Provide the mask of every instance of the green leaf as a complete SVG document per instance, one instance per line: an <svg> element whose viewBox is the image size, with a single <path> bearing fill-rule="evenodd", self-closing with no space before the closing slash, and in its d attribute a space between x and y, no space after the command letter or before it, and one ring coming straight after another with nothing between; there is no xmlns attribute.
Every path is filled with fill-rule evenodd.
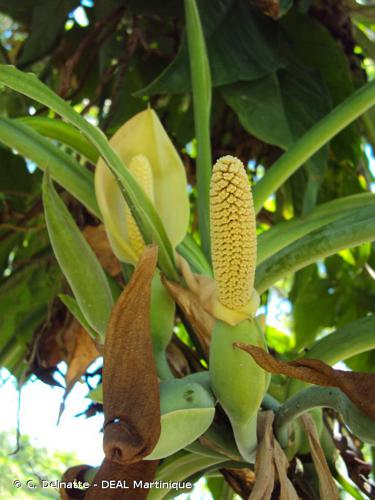
<svg viewBox="0 0 375 500"><path fill-rule="evenodd" d="M116 75L113 84L117 91L113 97L111 106L107 117L105 118L104 123L109 126L106 129L108 134L113 135L117 129L133 116L144 109L144 101L138 97L133 96L144 84L138 65L130 63L127 67L125 74ZM119 49L123 50L122 45Z"/></svg>
<svg viewBox="0 0 375 500"><path fill-rule="evenodd" d="M258 239L257 266L289 244L304 236L310 232L338 219L357 207L365 207L375 203L375 193L364 193L355 195L347 196L319 205L309 215L298 218L294 218L288 221L280 222L267 231L261 234Z"/></svg>
<svg viewBox="0 0 375 500"><path fill-rule="evenodd" d="M290 39L294 52L300 61L319 72L328 89L333 105L337 105L354 92L354 87L347 57L326 27L310 16L293 11L283 19L281 24L285 30L286 37ZM338 160L350 159L356 166L362 154L361 149L360 136L355 126L351 124L332 140L332 149Z"/></svg>
<svg viewBox="0 0 375 500"><path fill-rule="evenodd" d="M279 8L280 12L279 13L279 17L280 17L286 14L293 6L293 0L279 0Z"/></svg>
<svg viewBox="0 0 375 500"><path fill-rule="evenodd" d="M111 148L105 135L97 128L87 121L50 89L37 79L35 75L30 73L26 74L11 66L1 65L0 70L0 82L19 92L24 94L55 111L79 129L88 139L111 169L119 184L125 199L144 237L146 243L155 242L159 248L159 265L168 278L178 280L178 276L174 260L173 250L162 223L152 203L128 170L124 165L117 153Z"/></svg>
<svg viewBox="0 0 375 500"><path fill-rule="evenodd" d="M359 371L371 373L375 372L375 350L374 350L363 353L361 353L346 360L346 364L351 370L355 371Z"/></svg>
<svg viewBox="0 0 375 500"><path fill-rule="evenodd" d="M294 173L323 146L338 133L369 109L375 102L375 82L370 82L363 86L350 96L310 129L278 159L266 173L266 174L256 185L253 192L255 210L257 214L268 198Z"/></svg>
<svg viewBox="0 0 375 500"><path fill-rule="evenodd" d="M4 271L8 266L10 253L17 247L22 243L23 235L18 232L13 232L9 231L6 237L2 231L1 234L0 257L0 275L3 276Z"/></svg>
<svg viewBox="0 0 375 500"><path fill-rule="evenodd" d="M269 348L274 349L279 353L283 353L287 352L291 350L294 344L292 336L286 333L281 331L274 327L267 325L266 328L266 336L267 344Z"/></svg>
<svg viewBox="0 0 375 500"><path fill-rule="evenodd" d="M325 85L317 72L313 71L294 61L285 68L264 77L256 81L238 82L222 88L224 98L228 104L235 112L245 130L264 142L287 149L330 111L330 102ZM305 201L305 212L314 206L319 186L322 181L328 153L327 148L323 148L306 163L309 179Z"/></svg>
<svg viewBox="0 0 375 500"><path fill-rule="evenodd" d="M247 82L238 82L223 88L224 98L237 114L243 127L262 141L287 149L293 142L328 112L330 106L324 86L318 74L298 64L291 64L287 67L258 80Z"/></svg>
<svg viewBox="0 0 375 500"><path fill-rule="evenodd" d="M255 286L258 292L262 293L279 280L314 262L334 254L343 249L355 247L367 241L371 241L375 239L375 205L356 209L339 219L315 230L285 247L276 254L266 260L257 268Z"/></svg>
<svg viewBox="0 0 375 500"><path fill-rule="evenodd" d="M29 27L30 33L23 46L17 62L21 66L25 66L34 62L48 54L56 43L61 32L63 32L64 26L68 13L74 9L79 4L79 0L45 0L34 3L31 15L31 23Z"/></svg>
<svg viewBox="0 0 375 500"><path fill-rule="evenodd" d="M16 150L21 154L34 162L37 166L43 170L48 167L52 177L63 187L80 201L95 215L99 215L99 209L96 202L94 190L93 178L93 174L87 170L84 166L79 164L73 157L63 151L32 129L20 122L0 117L0 141L8 147Z"/></svg>
<svg viewBox="0 0 375 500"><path fill-rule="evenodd" d="M210 276L212 276L212 270L201 249L194 239L190 234L187 234L182 242L178 245L177 249L180 254L187 260L191 267L193 272Z"/></svg>
<svg viewBox="0 0 375 500"><path fill-rule="evenodd" d="M372 108L362 115L361 119L364 129L364 136L365 134L367 140L372 147L373 151L375 150L375 112L374 108Z"/></svg>
<svg viewBox="0 0 375 500"><path fill-rule="evenodd" d="M20 118L15 121L20 122L37 131L42 135L66 145L82 155L91 162L95 164L98 159L98 154L94 147L90 143L76 128L67 123L57 119L40 116L29 116Z"/></svg>
<svg viewBox="0 0 375 500"><path fill-rule="evenodd" d="M206 40L213 86L220 86L241 80L256 80L275 71L286 64L279 50L281 34L276 23L254 10L249 3L241 0L235 0L231 2L202 2L198 4ZM184 37L176 58L164 71L160 76L145 88L137 93L141 95L150 95L161 92L174 93L181 93L190 91L190 81L187 45Z"/></svg>
<svg viewBox="0 0 375 500"><path fill-rule="evenodd" d="M211 494L213 499L230 500L235 499L235 493L226 481L223 476L220 475L219 477L211 477L206 480L207 487Z"/></svg>
<svg viewBox="0 0 375 500"><path fill-rule="evenodd" d="M206 469L213 468L219 464L224 462L227 460L224 456L216 458L210 456L200 455L182 450L172 456L165 459L157 470L155 480L166 484L166 486L162 488L155 488L151 490L148 496L148 500L161 500L167 498L167 495L175 495L175 492L170 485L171 485L173 481L182 481L189 478L195 474L200 473Z"/></svg>
<svg viewBox="0 0 375 500"><path fill-rule="evenodd" d="M71 296L62 293L58 295L60 299L74 317L88 333L90 333L93 338L97 337L96 331L92 328L82 312L75 298Z"/></svg>
<svg viewBox="0 0 375 500"><path fill-rule="evenodd" d="M212 98L210 69L207 54L206 46L199 14L195 0L185 0L186 30L189 50L190 68L193 98L194 118L195 131L197 142L197 184L198 198L197 202L199 231L204 252L209 259L211 254L210 247L210 232L209 201L210 185L212 165L210 131L210 124L211 102Z"/></svg>
<svg viewBox="0 0 375 500"><path fill-rule="evenodd" d="M80 309L90 325L100 336L102 341L105 334L113 303L111 291L104 272L91 248L87 243L62 200L57 194L47 173L45 173L43 183L43 201L48 232L53 249L60 266L72 289Z"/></svg>
<svg viewBox="0 0 375 500"><path fill-rule="evenodd" d="M27 313L27 311L18 319L11 336L8 341L0 350L0 365L5 367L16 377L18 377L30 368L25 361L26 356L30 351L30 345L32 344L35 333L44 323L48 314L48 303L43 306L33 308L32 305ZM61 280L58 281L60 286ZM51 301L54 299L51 296Z"/></svg>
<svg viewBox="0 0 375 500"><path fill-rule="evenodd" d="M361 25L354 25L354 36L357 43L362 49L368 58L375 60L375 45L374 40L369 38L366 33L372 34L365 26Z"/></svg>
<svg viewBox="0 0 375 500"><path fill-rule="evenodd" d="M321 279L318 274L317 265L311 265L297 272L294 277L294 283L289 296L293 303L293 323L296 342L296 350L298 351L307 346L311 345L322 328L333 325L334 315L335 296L329 293L330 284L327 279Z"/></svg>
<svg viewBox="0 0 375 500"><path fill-rule="evenodd" d="M305 355L306 358L314 359L318 359L332 366L340 361L344 361L352 356L375 349L375 338L374 334L375 322L375 315L372 314L349 323L315 342ZM288 393L292 395L306 385L303 382L290 379Z"/></svg>

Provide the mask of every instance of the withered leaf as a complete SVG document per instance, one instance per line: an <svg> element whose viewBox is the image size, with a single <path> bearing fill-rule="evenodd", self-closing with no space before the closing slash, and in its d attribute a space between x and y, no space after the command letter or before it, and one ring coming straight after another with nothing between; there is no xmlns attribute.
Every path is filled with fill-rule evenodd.
<svg viewBox="0 0 375 500"><path fill-rule="evenodd" d="M67 361L68 365L68 369L65 377L66 383L66 393L68 393L79 378L84 374L91 363L100 356L99 352L94 341L81 325L75 322L76 326L75 344L71 353L69 353L69 357Z"/></svg>
<svg viewBox="0 0 375 500"><path fill-rule="evenodd" d="M270 500L274 488L275 472L273 462L273 430L272 425L274 417L273 412L268 411L260 414L258 418L258 436L259 442L256 453L255 472L255 483L250 496L249 500Z"/></svg>
<svg viewBox="0 0 375 500"><path fill-rule="evenodd" d="M158 378L153 354L150 330L150 307L151 281L157 264L157 246L150 246L145 249L128 285L127 285L113 308L105 338L103 376L104 436L103 447L107 460L123 464L128 464L139 461L153 450L159 438L160 432L160 403Z"/></svg>
<svg viewBox="0 0 375 500"><path fill-rule="evenodd" d="M84 475L92 466L84 464L68 468L62 477L61 482L73 482L75 481L83 483L85 482ZM61 500L84 499L86 491L78 488L60 488L60 496Z"/></svg>
<svg viewBox="0 0 375 500"><path fill-rule="evenodd" d="M212 316L205 311L200 302L199 297L189 290L174 282L163 279L163 283L171 295L178 305L193 329L202 349L203 353L208 356L211 333L214 323Z"/></svg>
<svg viewBox="0 0 375 500"><path fill-rule="evenodd" d="M319 480L320 497L329 500L339 500L339 493L330 472L323 449L321 447L319 438L313 418L307 413L300 417L300 420L308 436L311 453Z"/></svg>
<svg viewBox="0 0 375 500"><path fill-rule="evenodd" d="M299 500L298 495L292 483L287 476L287 472L289 464L288 460L278 442L274 437L273 428L274 413L271 411L261 412L258 416L258 436L259 444L257 450L255 469L255 483L250 496L248 500L267 500L271 499L273 493L275 480L277 476L280 484L280 500Z"/></svg>
<svg viewBox="0 0 375 500"><path fill-rule="evenodd" d="M172 370L172 372L177 378L181 378L185 376L190 373L189 363L181 349L178 345L175 340L176 337L172 337L172 341L169 344L167 348L167 356L168 362Z"/></svg>
<svg viewBox="0 0 375 500"><path fill-rule="evenodd" d="M342 390L355 405L372 419L375 421L375 374L362 372L353 372L334 369L322 361L315 359L301 359L286 363L278 360L262 349L255 346L242 343L235 343L235 346L242 349L250 354L259 366L270 373L286 375L313 384L330 387L336 387Z"/></svg>
<svg viewBox="0 0 375 500"><path fill-rule="evenodd" d="M105 458L84 499L128 499L141 500L147 497L149 490L135 487L134 481L152 481L155 475L158 461L142 461L154 448L160 436L160 405L159 386L155 362L153 356L150 328L151 281L157 264L157 246L146 247L141 257L130 281L120 296L113 309L106 334L104 348L103 385L103 401L105 421L103 446ZM103 489L103 480L108 481L125 481L129 489L118 488L110 489Z"/></svg>
<svg viewBox="0 0 375 500"><path fill-rule="evenodd" d="M220 469L221 474L222 474L226 481L231 487L241 498L248 499L255 480L255 475L253 470L245 468L227 468L223 469Z"/></svg>
<svg viewBox="0 0 375 500"><path fill-rule="evenodd" d="M289 463L285 454L280 445L276 439L273 440L274 461L280 484L280 500L298 500L299 497L292 483L288 477L287 474Z"/></svg>
<svg viewBox="0 0 375 500"><path fill-rule="evenodd" d="M117 499L138 500L142 500L146 499L150 491L149 489L137 487L136 483L141 480L144 482L151 482L155 476L158 461L142 461L126 465L116 463L104 460L84 498L86 500L113 500ZM127 490L123 487L109 488L102 489L102 486L108 484L107 481L121 482L122 485L127 487Z"/></svg>
<svg viewBox="0 0 375 500"><path fill-rule="evenodd" d="M265 15L270 16L275 19L277 19L280 13L280 7L279 0L251 0L251 3L255 6Z"/></svg>
<svg viewBox="0 0 375 500"><path fill-rule="evenodd" d="M83 235L93 250L100 263L105 270L107 272L112 276L116 276L121 272L120 263L114 254L111 247L106 233L104 223L97 226L86 226L83 231Z"/></svg>
<svg viewBox="0 0 375 500"><path fill-rule="evenodd" d="M65 400L75 384L86 371L91 363L100 356L100 354L94 341L79 323L75 320L73 320L64 334L66 352L66 361L68 365L68 369L65 377L66 385L65 391L61 405L58 419L60 419L65 407Z"/></svg>

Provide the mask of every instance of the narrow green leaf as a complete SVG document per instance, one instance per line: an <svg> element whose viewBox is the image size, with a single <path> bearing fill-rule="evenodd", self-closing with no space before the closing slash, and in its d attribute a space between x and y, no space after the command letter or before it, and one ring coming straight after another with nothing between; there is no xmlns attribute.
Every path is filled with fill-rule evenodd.
<svg viewBox="0 0 375 500"><path fill-rule="evenodd" d="M288 245L258 266L256 274L255 287L258 292L262 293L279 280L296 271L318 260L334 254L343 249L355 247L367 241L373 241L375 238L375 204L371 205L352 211L338 220L321 227Z"/></svg>
<svg viewBox="0 0 375 500"><path fill-rule="evenodd" d="M60 299L74 317L81 325L87 332L91 334L91 336L95 338L96 332L90 325L83 314L75 298L69 295L68 295L62 293L58 295Z"/></svg>
<svg viewBox="0 0 375 500"><path fill-rule="evenodd" d="M26 117L18 118L14 121L25 124L38 132L42 135L55 140L70 147L82 155L91 162L95 164L98 159L98 154L95 148L90 143L76 128L61 120L42 116L30 116Z"/></svg>
<svg viewBox="0 0 375 500"><path fill-rule="evenodd" d="M310 358L318 359L332 366L339 362L347 359L353 356L370 350L375 349L375 337L374 333L375 327L375 315L369 315L349 323L319 340L315 342L313 346L309 350L305 357Z"/></svg>
<svg viewBox="0 0 375 500"><path fill-rule="evenodd" d="M32 73L24 73L13 66L7 65L0 65L0 83L5 85L31 98L48 107L63 117L82 132L96 149L111 169L117 180L127 203L147 243L156 243L159 248L159 263L160 267L169 279L178 280L178 275L174 260L173 250L162 223L152 203L127 169L116 152L110 146L107 139L102 131L87 121L80 115L67 103L44 84Z"/></svg>
<svg viewBox="0 0 375 500"><path fill-rule="evenodd" d="M211 90L211 81L210 70L203 31L196 2L195 0L185 0L186 29L189 53L192 86L195 130L197 142L197 160L198 220L202 246L206 256L210 259L210 226L209 203L210 182L212 166L210 132Z"/></svg>
<svg viewBox="0 0 375 500"><path fill-rule="evenodd" d="M203 253L201 248L190 234L187 234L182 242L178 245L177 249L181 256L183 256L188 262L192 268L193 272L210 276L212 276L212 270L206 258Z"/></svg>
<svg viewBox="0 0 375 500"><path fill-rule="evenodd" d="M257 265L259 265L288 245L309 233L329 223L339 219L357 207L365 207L375 203L375 193L363 193L344 197L319 205L313 212L306 216L279 223L258 237L258 242Z"/></svg>
<svg viewBox="0 0 375 500"><path fill-rule="evenodd" d="M48 169L53 179L57 182L87 207L90 212L97 216L100 214L95 198L93 174L82 166L71 156L63 151L37 132L20 122L0 117L0 142L11 148L16 150L21 154L32 161L42 170Z"/></svg>
<svg viewBox="0 0 375 500"><path fill-rule="evenodd" d="M158 468L155 480L162 482L182 481L204 470L224 462L227 460L224 456L220 458L215 458L184 451L180 451L172 456L165 459L159 468ZM151 490L148 496L148 500L161 500L168 497L167 496L171 491L171 487L167 487L163 488L155 488Z"/></svg>
<svg viewBox="0 0 375 500"><path fill-rule="evenodd" d="M375 337L374 333L375 327L375 315L370 315L349 323L315 342L313 346L308 351L304 357L311 359L318 359L332 366L353 356L375 349ZM295 379L290 379L288 386L288 395L294 394L307 385L306 383Z"/></svg>
<svg viewBox="0 0 375 500"><path fill-rule="evenodd" d="M314 154L331 139L342 130L375 104L375 80L363 86L345 100L315 125L285 153L281 156L267 172L260 182L255 185L253 193L255 210L258 213L268 198L302 165Z"/></svg>
<svg viewBox="0 0 375 500"><path fill-rule="evenodd" d="M56 192L47 172L43 180L43 201L48 232L55 255L73 291L79 307L89 324L103 340L113 303L111 291L104 272L91 248L82 235L65 205Z"/></svg>

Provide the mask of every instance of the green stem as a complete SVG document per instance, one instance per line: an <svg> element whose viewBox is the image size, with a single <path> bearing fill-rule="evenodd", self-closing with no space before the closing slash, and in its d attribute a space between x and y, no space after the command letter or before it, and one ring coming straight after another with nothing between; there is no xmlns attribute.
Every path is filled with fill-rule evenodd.
<svg viewBox="0 0 375 500"><path fill-rule="evenodd" d="M365 500L365 498L359 491L356 486L353 485L346 480L346 478L339 473L338 473L336 469L334 476L337 482L341 485L344 490L356 500Z"/></svg>
<svg viewBox="0 0 375 500"><path fill-rule="evenodd" d="M356 436L363 441L368 443L374 446L375 440L375 429L374 422L365 414L338 388L330 387L311 386L299 392L285 402L276 413L274 426L278 439L282 445L287 445L288 426L300 416L314 408L331 408L340 413L345 423Z"/></svg>
<svg viewBox="0 0 375 500"><path fill-rule="evenodd" d="M345 100L314 126L285 153L278 159L266 174L254 188L254 204L256 212L258 213L267 199L302 165L323 146L337 134L371 107L375 102L375 81L372 81L362 87Z"/></svg>
<svg viewBox="0 0 375 500"><path fill-rule="evenodd" d="M211 154L210 131L211 89L211 81L209 64L206 49L205 40L197 6L195 0L185 0L186 29L189 53L193 100L194 118L195 130L197 142L197 168L198 210L199 230L203 249L207 258L210 260L210 229L209 206L209 195L212 163Z"/></svg>
<svg viewBox="0 0 375 500"><path fill-rule="evenodd" d="M278 400L271 395L269 394L265 394L261 405L265 410L271 410L275 412L280 408L280 404Z"/></svg>
<svg viewBox="0 0 375 500"><path fill-rule="evenodd" d="M190 234L186 234L184 240L177 246L177 250L179 254L187 260L190 265L193 272L206 275L212 277L212 270L205 256L202 251L201 247L198 245Z"/></svg>
<svg viewBox="0 0 375 500"><path fill-rule="evenodd" d="M274 426L278 438L281 443L284 440L288 426L297 418L313 408L322 407L328 407L336 409L339 405L339 395L340 391L337 389L313 386L299 392L285 402L276 413Z"/></svg>

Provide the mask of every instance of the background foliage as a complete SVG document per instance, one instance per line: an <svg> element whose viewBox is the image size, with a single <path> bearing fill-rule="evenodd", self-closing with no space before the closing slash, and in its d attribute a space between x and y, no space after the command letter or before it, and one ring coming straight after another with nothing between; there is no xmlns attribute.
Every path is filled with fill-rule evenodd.
<svg viewBox="0 0 375 500"><path fill-rule="evenodd" d="M15 477L24 484L28 481L32 484L38 485L40 481L46 481L50 482L54 481L63 474L66 469L76 458L72 453L55 453L52 457L45 448L38 448L33 445L28 437L23 435L20 442L21 448L17 453L13 454L16 450L16 443L12 441L11 437L8 433L4 432L0 434L0 443L2 451L5 455L0 457L0 470L1 476L0 487L0 491L2 498L18 498L24 500L32 498L41 498L56 499L60 497L56 488L25 488L17 489L12 485ZM9 458L8 454L10 454L11 460Z"/></svg>

